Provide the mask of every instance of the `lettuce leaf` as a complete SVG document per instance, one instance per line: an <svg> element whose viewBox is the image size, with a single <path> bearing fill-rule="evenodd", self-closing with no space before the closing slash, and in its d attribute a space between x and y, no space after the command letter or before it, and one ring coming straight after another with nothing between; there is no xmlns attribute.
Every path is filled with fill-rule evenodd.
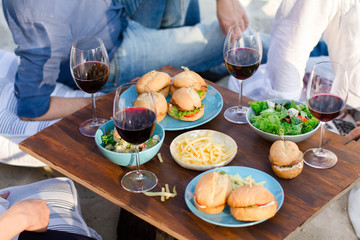
<svg viewBox="0 0 360 240"><path fill-rule="evenodd" d="M197 108L191 111L180 111L177 107L173 105L170 109L171 116L172 115L176 117L176 118L180 119L184 118L185 115L189 115L200 111L200 108ZM203 102L201 106L202 108L203 106Z"/></svg>
<svg viewBox="0 0 360 240"><path fill-rule="evenodd" d="M268 109L268 106L266 102L264 101L256 101L252 102L249 102L250 107L251 106L254 111L256 115L258 115L264 110Z"/></svg>
<svg viewBox="0 0 360 240"><path fill-rule="evenodd" d="M296 135L306 133L314 129L319 123L319 122L310 112L306 104L300 104L296 105L294 101L289 102L282 104L276 104L275 109L269 108L266 101L255 101L253 102L249 102L255 113L256 114L250 114L249 120L255 127L263 131L274 134L280 135L280 130L282 129L285 135ZM301 117L306 117L307 121L302 121L301 118L295 116L290 118L288 116L288 109L293 108L298 110ZM284 119L290 120L290 123Z"/></svg>

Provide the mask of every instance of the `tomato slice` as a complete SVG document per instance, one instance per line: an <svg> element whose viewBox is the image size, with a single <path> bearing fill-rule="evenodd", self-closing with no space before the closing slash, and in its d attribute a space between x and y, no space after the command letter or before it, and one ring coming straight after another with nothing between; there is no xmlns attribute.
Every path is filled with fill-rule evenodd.
<svg viewBox="0 0 360 240"><path fill-rule="evenodd" d="M309 120L305 117L300 115L298 117L300 118L302 122L305 122Z"/></svg>
<svg viewBox="0 0 360 240"><path fill-rule="evenodd" d="M194 117L198 112L199 114L199 111L188 115L184 115L184 117L189 118Z"/></svg>

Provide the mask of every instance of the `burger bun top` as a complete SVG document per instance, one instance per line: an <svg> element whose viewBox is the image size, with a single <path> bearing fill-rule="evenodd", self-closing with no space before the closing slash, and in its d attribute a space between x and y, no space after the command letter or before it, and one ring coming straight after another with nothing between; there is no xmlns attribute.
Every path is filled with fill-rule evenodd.
<svg viewBox="0 0 360 240"><path fill-rule="evenodd" d="M244 185L237 188L231 193L227 201L231 208L232 207L246 207L255 206L255 205L259 206L271 203L271 202L275 201L275 197L274 196L269 190L264 187L259 185L252 184L250 185Z"/></svg>
<svg viewBox="0 0 360 240"><path fill-rule="evenodd" d="M201 101L199 96L195 90L191 88L184 88L184 87L176 90L172 95L172 101L174 101L182 110L189 111L193 110L196 108L201 108Z"/></svg>
<svg viewBox="0 0 360 240"><path fill-rule="evenodd" d="M278 166L287 166L299 161L298 160L299 158L302 154L298 147L296 143L289 141L278 140L273 143L270 149L269 158L271 163Z"/></svg>
<svg viewBox="0 0 360 240"><path fill-rule="evenodd" d="M164 72L157 71L153 70L145 74L137 81L136 90L137 92L141 94L141 93L148 92L145 86L146 84L150 89L150 91L159 91L165 88L169 88L169 84L171 83L171 79L170 75ZM167 93L169 92L168 90Z"/></svg>
<svg viewBox="0 0 360 240"><path fill-rule="evenodd" d="M157 92L152 92L153 100L156 106L157 123L163 120L166 115L167 111L167 107L168 107L165 97L161 94ZM152 109L151 104L151 95L147 93L141 93L137 98L134 103L134 106L138 107L142 107L150 109Z"/></svg>

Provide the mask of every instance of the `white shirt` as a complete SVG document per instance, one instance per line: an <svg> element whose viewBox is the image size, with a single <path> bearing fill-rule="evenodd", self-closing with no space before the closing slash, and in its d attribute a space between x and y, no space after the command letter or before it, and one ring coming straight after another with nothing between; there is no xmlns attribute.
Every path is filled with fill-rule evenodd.
<svg viewBox="0 0 360 240"><path fill-rule="evenodd" d="M259 73L255 74L252 78L244 82L244 95L257 99L283 98L300 100L303 89L303 78L310 53L322 36L328 46L330 59L344 65L348 72L349 80L349 96L347 104L352 107L360 109L360 2L356 0L284 0L279 7L274 20L271 35L271 40L267 64L259 69ZM231 78L229 82L229 88L236 90L236 79ZM257 84L249 82L253 81L259 82ZM249 87L246 85L253 85L253 88ZM258 96L254 97L255 92Z"/></svg>

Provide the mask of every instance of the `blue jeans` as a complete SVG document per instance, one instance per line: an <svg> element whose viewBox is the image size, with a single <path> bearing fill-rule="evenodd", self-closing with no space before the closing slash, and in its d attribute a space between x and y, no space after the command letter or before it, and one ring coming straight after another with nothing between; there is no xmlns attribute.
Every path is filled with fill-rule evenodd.
<svg viewBox="0 0 360 240"><path fill-rule="evenodd" d="M110 81L102 90L106 92L110 91L120 84L128 82L132 79L142 75L149 71L157 69L167 65L172 65L179 68L185 66L194 71L204 71L223 63L223 45L225 37L222 32L217 21L210 24L199 23L200 19L200 14L197 0L170 1L162 0L144 0L126 1L118 0L125 5L125 11L129 17L127 29L122 33L123 40L114 57L112 60L113 68L112 74L109 79L115 78L115 82Z"/></svg>

